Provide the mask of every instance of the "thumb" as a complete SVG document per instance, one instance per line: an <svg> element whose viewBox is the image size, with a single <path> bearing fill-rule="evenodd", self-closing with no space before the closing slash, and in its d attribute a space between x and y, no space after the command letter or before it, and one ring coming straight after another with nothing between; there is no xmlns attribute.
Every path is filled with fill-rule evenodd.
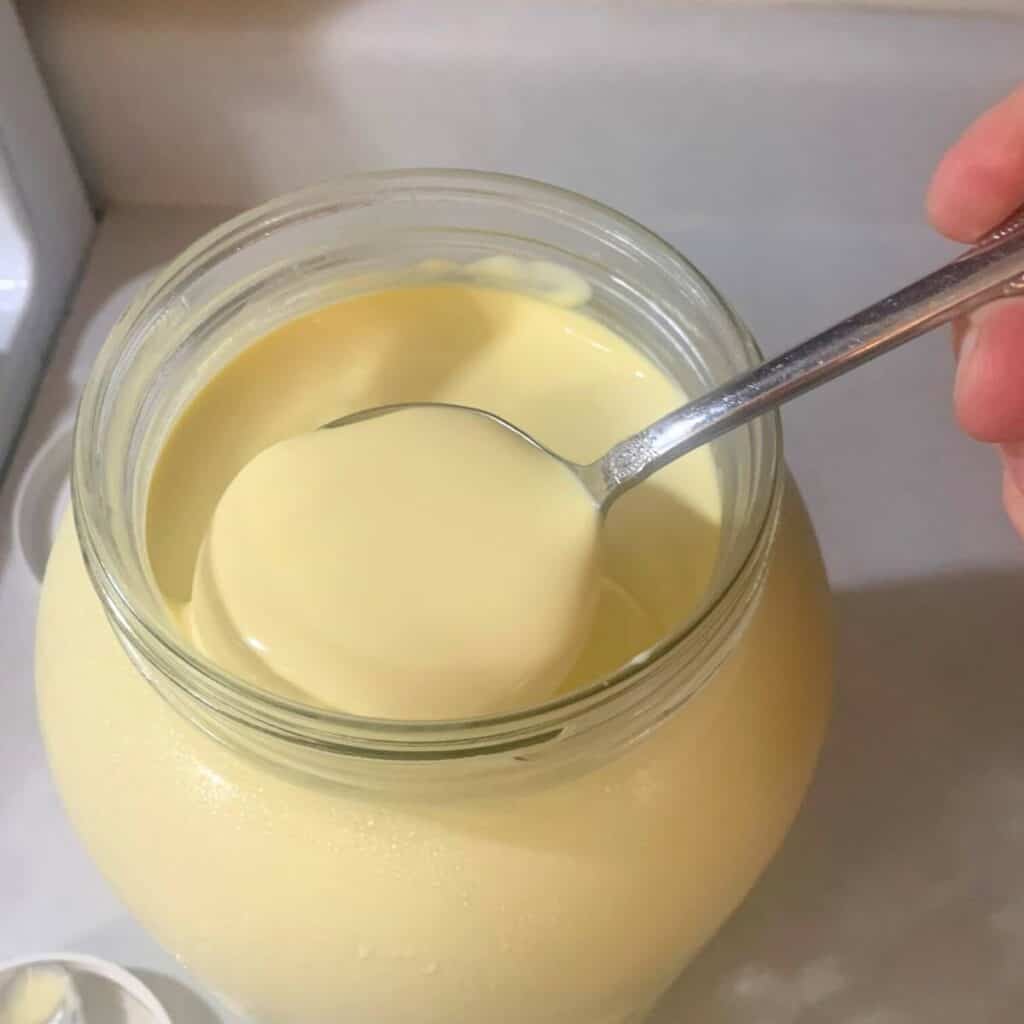
<svg viewBox="0 0 1024 1024"><path fill-rule="evenodd" d="M957 345L958 360L954 398L956 415L964 430L977 439L998 444L1003 464L1003 502L1012 525L1024 538L1024 300L1016 299L994 303L975 312L958 330Z"/></svg>
<svg viewBox="0 0 1024 1024"><path fill-rule="evenodd" d="M1024 298L999 301L976 311L970 317L960 340L954 399L957 418L962 428L979 441L1009 445L1024 443Z"/></svg>

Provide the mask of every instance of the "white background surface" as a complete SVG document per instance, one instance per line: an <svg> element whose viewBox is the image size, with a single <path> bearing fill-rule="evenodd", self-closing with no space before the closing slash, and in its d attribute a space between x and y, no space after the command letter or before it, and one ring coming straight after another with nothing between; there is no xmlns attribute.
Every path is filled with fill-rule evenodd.
<svg viewBox="0 0 1024 1024"><path fill-rule="evenodd" d="M920 224L920 194L931 164L969 115L1007 88L1020 71L1021 35L1006 23L862 17L775 21L701 17L669 41L621 19L559 35L567 4L545 22L561 56L558 62L499 45L500 33L482 16L452 36L402 27L399 4L354 5L347 35L327 33L323 45L339 65L332 91L303 91L304 61L274 63L300 36L273 36L260 4L249 29L178 56L197 70L168 92L172 50L186 35L147 41L144 61L89 38L57 87L66 108L83 115L71 128L89 161L94 189L118 202L238 203L350 164L465 163L525 171L608 198L662 231L698 263L736 304L768 351L777 351L930 267L951 251ZM789 456L820 532L836 595L841 652L835 717L818 778L790 839L749 900L677 984L656 1024L1020 1024L1024 1009L1024 557L999 508L996 457L958 435L949 413L950 358L945 338L932 335L796 403L785 415ZM27 459L72 406L120 287L169 257L220 217L215 211L116 206L102 224L87 272L0 503L0 958L62 946L146 969L180 1024L213 1024L196 994L167 980L175 965L135 925L88 861L66 822L47 774L34 717L30 678L35 586L10 543L10 507ZM444 98L428 119L398 116L417 81ZM47 54L67 57L71 39L50 22L41 35ZM100 115L115 95L140 100L121 120ZM459 48L468 30L483 33L492 49ZM266 56L218 68L210 55ZM339 130L326 142L322 130L332 110ZM211 117L195 122L201 92Z"/></svg>
<svg viewBox="0 0 1024 1024"><path fill-rule="evenodd" d="M814 10L694 7L680 0L523 0L514 4L469 0L217 0L31 0L21 10L87 181L101 202L244 206L328 176L359 169L421 165L469 167L523 174L582 191L669 231L681 211L749 218L771 213L877 222L917 220L922 182L933 160L968 118L1021 76L1024 0L1012 0L1022 17L1002 20Z"/></svg>

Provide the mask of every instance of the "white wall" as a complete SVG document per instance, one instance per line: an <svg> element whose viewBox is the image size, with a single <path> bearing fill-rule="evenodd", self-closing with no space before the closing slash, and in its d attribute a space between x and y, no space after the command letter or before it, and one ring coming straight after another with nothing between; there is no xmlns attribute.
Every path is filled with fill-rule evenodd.
<svg viewBox="0 0 1024 1024"><path fill-rule="evenodd" d="M466 0L309 0L288 4L274 0L31 0L21 11L94 195L101 202L241 205L348 170L401 165L461 165L528 174L591 193L670 230L664 218L738 213L750 217L851 217L868 222L919 220L922 190L934 160L974 114L1012 86L1024 70L1024 20L868 12L694 6L681 0L557 0L498 5ZM1024 0L983 0L984 5L1021 6Z"/></svg>

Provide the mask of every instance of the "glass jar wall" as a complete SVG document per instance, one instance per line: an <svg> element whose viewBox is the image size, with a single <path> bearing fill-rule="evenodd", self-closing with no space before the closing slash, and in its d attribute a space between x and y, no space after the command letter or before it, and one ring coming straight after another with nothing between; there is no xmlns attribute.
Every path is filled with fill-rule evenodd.
<svg viewBox="0 0 1024 1024"><path fill-rule="evenodd" d="M270 330L332 302L397 286L468 280L564 302L569 281L575 306L627 339L685 392L696 393L760 358L745 329L700 274L656 237L613 212L570 194L521 180L463 173L413 172L358 178L289 197L244 215L198 242L156 280L118 323L86 387L76 432L72 519L65 522L51 558L40 609L37 672L41 717L54 773L72 819L97 862L138 917L201 978L258 1022L324 1024L340 1020L437 1024L618 1024L639 1019L745 894L782 839L809 781L824 730L830 685L831 643L827 588L812 529L781 463L777 421L768 417L716 442L712 451L723 517L702 600L642 654L539 707L491 718L429 723L360 719L263 692L211 665L183 644L168 616L147 550L146 507L157 459L182 411L210 378Z"/></svg>

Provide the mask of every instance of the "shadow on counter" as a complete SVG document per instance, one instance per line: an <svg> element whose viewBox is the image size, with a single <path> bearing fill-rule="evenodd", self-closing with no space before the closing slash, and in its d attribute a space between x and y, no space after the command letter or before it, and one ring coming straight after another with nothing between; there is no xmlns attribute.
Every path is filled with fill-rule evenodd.
<svg viewBox="0 0 1024 1024"><path fill-rule="evenodd" d="M741 909L683 975L650 1023L753 1024L961 1024L969 1020L1018 1024L1024 1011L1024 625L1024 569L1002 572L953 574L836 594L839 655L835 712L816 782L785 846Z"/></svg>

